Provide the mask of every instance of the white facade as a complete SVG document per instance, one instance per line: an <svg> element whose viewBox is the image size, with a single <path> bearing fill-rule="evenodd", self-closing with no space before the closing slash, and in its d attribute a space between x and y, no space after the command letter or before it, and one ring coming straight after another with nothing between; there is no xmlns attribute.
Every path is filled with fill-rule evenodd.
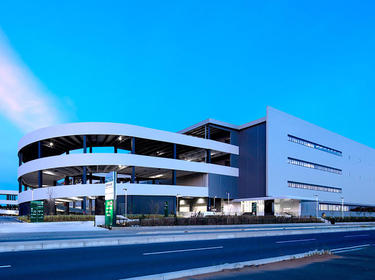
<svg viewBox="0 0 375 280"><path fill-rule="evenodd" d="M274 197L296 198L306 200L315 200L317 195L319 201L341 203L343 198L346 203L361 205L375 205L375 150L371 148L332 132L272 108L268 106L267 114L267 196ZM331 187L341 188L343 192L330 192L288 187L288 181ZM300 160L341 170L341 174L295 165L288 163L288 158ZM333 153L290 141L288 134L341 152L341 156Z"/></svg>
<svg viewBox="0 0 375 280"><path fill-rule="evenodd" d="M18 169L18 176L20 183L19 203L42 199L70 199L86 197L98 197L104 195L104 183L97 178L110 171L117 171L121 179L118 184L118 194L122 195L126 186L128 195L141 196L159 196L180 197L181 210L192 209L206 210L218 199L227 198L228 193L237 205L236 211L253 212L252 203L256 203L256 214L267 214L299 216L309 204L301 206L301 201L319 201L323 207L336 207L341 204L356 206L375 206L375 150L327 130L272 108L268 106L266 117L238 126L209 119L176 133L125 124L105 123L74 123L45 128L32 132L21 139L19 145L20 165ZM116 148L114 152L97 153L94 148ZM236 193L239 188L256 191L243 194ZM240 175L251 175L246 177L243 184L239 181ZM261 127L259 136L252 132ZM195 201L193 206L186 203L189 199ZM91 176L91 183L83 177ZM132 150L133 144L141 150ZM246 164L241 164L241 159L246 159ZM76 181L77 177L82 177L82 182ZM42 144L43 148L41 155L39 149ZM78 153L74 153L79 149L85 151ZM344 211L349 211L349 207L345 206ZM211 157L216 157L216 161L211 161ZM58 180L60 185L54 186ZM69 179L61 183L64 178ZM263 155L257 158L257 154ZM135 174L135 168L139 174Z"/></svg>

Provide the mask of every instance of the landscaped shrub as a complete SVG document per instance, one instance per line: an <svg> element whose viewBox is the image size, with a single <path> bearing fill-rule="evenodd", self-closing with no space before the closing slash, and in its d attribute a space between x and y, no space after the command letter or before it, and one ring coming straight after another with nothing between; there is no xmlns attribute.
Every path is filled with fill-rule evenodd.
<svg viewBox="0 0 375 280"><path fill-rule="evenodd" d="M93 215L47 215L45 216L44 217L44 222L57 222L76 221L93 221L95 220L95 216ZM30 220L29 216L19 216L18 219L24 222L30 222Z"/></svg>
<svg viewBox="0 0 375 280"><path fill-rule="evenodd" d="M332 222L332 220L337 223L338 222L375 222L375 217L341 217L326 217L327 220Z"/></svg>
<svg viewBox="0 0 375 280"><path fill-rule="evenodd" d="M128 223L128 225L153 226L173 226L177 225L181 226L186 225L225 225L248 224L269 224L292 223L321 223L322 221L314 217L308 218L286 217L264 216L248 216L245 215L241 216L220 216L198 217L183 218L179 217L171 217L163 218L156 217L150 218L140 218L139 221L135 222Z"/></svg>
<svg viewBox="0 0 375 280"><path fill-rule="evenodd" d="M48 216L44 216L44 222L56 222L73 221L93 221L95 220L95 216L93 215L46 215Z"/></svg>

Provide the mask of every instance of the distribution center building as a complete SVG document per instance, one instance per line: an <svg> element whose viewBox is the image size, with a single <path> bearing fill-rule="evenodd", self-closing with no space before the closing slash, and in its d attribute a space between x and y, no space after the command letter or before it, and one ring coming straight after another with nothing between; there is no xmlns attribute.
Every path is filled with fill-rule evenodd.
<svg viewBox="0 0 375 280"><path fill-rule="evenodd" d="M30 133L21 139L18 152L19 160L18 176L19 180L19 215L29 214L31 200L44 200L50 212L70 212L104 214L104 179L108 172L117 171L117 213L124 213L124 199L127 194L127 213L133 214L150 213L162 213L166 201L170 213L214 212L239 213L249 212L254 215L312 216L319 215L373 215L375 210L375 150L339 135L269 107L264 118L239 126L208 119L176 133L125 124L107 123L80 123L64 124L40 129Z"/></svg>

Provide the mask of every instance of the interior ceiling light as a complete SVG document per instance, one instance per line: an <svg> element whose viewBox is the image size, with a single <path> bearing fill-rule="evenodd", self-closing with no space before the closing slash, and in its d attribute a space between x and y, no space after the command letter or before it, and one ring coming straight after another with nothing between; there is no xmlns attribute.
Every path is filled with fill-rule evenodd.
<svg viewBox="0 0 375 280"><path fill-rule="evenodd" d="M82 201L83 199L84 198L74 197L70 197L67 199L78 201Z"/></svg>
<svg viewBox="0 0 375 280"><path fill-rule="evenodd" d="M152 176L149 177L154 179L155 178L159 178L163 176L163 174L160 174Z"/></svg>
<svg viewBox="0 0 375 280"><path fill-rule="evenodd" d="M56 176L56 174L51 171L46 170L42 172L44 173L43 174L51 175L52 176Z"/></svg>
<svg viewBox="0 0 375 280"><path fill-rule="evenodd" d="M52 143L51 141L49 144L50 147L53 147L54 145L53 141Z"/></svg>
<svg viewBox="0 0 375 280"><path fill-rule="evenodd" d="M57 202L73 202L71 200L60 198L54 200Z"/></svg>
<svg viewBox="0 0 375 280"><path fill-rule="evenodd" d="M123 136L119 136L118 139L120 141L122 141L123 138L121 137Z"/></svg>

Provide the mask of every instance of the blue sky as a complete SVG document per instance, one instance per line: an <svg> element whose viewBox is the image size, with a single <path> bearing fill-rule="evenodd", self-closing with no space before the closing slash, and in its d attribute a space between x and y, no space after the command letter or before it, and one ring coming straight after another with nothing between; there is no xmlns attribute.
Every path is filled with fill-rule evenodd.
<svg viewBox="0 0 375 280"><path fill-rule="evenodd" d="M13 1L0 2L0 159L0 188L16 188L17 143L24 133L39 126L63 122L94 121L123 122L173 131L177 131L208 117L236 124L242 124L265 115L266 106L269 105L375 148L373 107L375 102L374 74L375 70L375 22L373 1L107 1Z"/></svg>

